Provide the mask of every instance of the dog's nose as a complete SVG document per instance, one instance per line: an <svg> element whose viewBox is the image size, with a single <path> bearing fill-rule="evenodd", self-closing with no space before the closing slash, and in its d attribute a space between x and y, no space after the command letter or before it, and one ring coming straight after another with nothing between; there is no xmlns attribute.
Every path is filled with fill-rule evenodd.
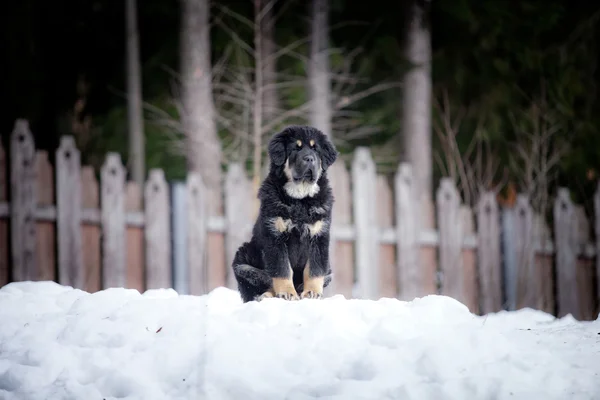
<svg viewBox="0 0 600 400"><path fill-rule="evenodd" d="M308 154L303 157L303 161L309 164L313 164L317 161L316 160L315 156L311 154Z"/></svg>

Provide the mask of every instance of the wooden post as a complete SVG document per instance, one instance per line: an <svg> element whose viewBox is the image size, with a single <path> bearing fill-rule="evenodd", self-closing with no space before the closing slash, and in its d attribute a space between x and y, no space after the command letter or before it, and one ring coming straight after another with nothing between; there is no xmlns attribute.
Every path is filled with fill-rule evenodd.
<svg viewBox="0 0 600 400"><path fill-rule="evenodd" d="M553 263L554 259L553 255L552 240L551 232L547 225L545 218L534 212L533 219L533 228L534 232L533 236L536 250L534 258L536 280L538 283L538 290L536 308L551 314L555 314L554 289L554 285L555 281L553 267Z"/></svg>
<svg viewBox="0 0 600 400"><path fill-rule="evenodd" d="M9 257L10 239L8 233L8 221L5 219L0 219L0 288L9 282L10 268L8 255ZM8 168L6 154L0 138L0 204L7 204L7 170Z"/></svg>
<svg viewBox="0 0 600 400"><path fill-rule="evenodd" d="M206 188L199 173L195 172L189 172L187 178L187 193L186 197L187 203L188 221L187 242L189 281L189 293L193 295L201 295L208 292L208 284L207 280L208 276L207 269L208 260L207 253L207 247L208 243L207 236L208 213Z"/></svg>
<svg viewBox="0 0 600 400"><path fill-rule="evenodd" d="M102 286L101 269L101 228L98 224L84 222L81 227L82 239L82 253L86 279L85 286L85 290L91 293L101 290ZM86 166L81 169L81 187L82 209L88 209L99 213L100 204L99 187L93 168L89 166Z"/></svg>
<svg viewBox="0 0 600 400"><path fill-rule="evenodd" d="M145 236L146 258L146 289L167 288L172 287L171 261L171 240L169 218L169 198L168 189L163 170L161 169L152 169L149 174L145 187Z"/></svg>
<svg viewBox="0 0 600 400"><path fill-rule="evenodd" d="M333 279L330 285L325 290L325 295L336 294L340 294L347 298L351 298L354 284L354 249L353 242L348 240L344 241L339 239L337 233L338 229L344 227L350 227L352 222L352 200L350 186L350 178L347 168L341 160L333 164L327 171L330 180L335 201L332 212L332 223L330 249L330 262L333 273Z"/></svg>
<svg viewBox="0 0 600 400"><path fill-rule="evenodd" d="M11 230L13 281L37 280L39 276L36 249L37 242L36 227L36 202L37 198L35 160L35 148L33 139L27 120L19 119L15 124L11 137Z"/></svg>
<svg viewBox="0 0 600 400"><path fill-rule="evenodd" d="M463 275L463 295L467 306L472 313L477 314L480 312L478 282L476 249L470 246L461 248L461 256ZM475 234L474 218L472 209L468 206L462 204L459 211L462 224L463 243L460 244L464 247L464 239L468 237L473 238Z"/></svg>
<svg viewBox="0 0 600 400"><path fill-rule="evenodd" d="M581 319L581 311L578 303L576 269L577 255L578 251L577 246L577 222L574 207L568 189L564 188L559 188L557 196L554 206L554 214L556 261L557 280L556 284L557 290L558 316L561 317L570 313L577 319Z"/></svg>
<svg viewBox="0 0 600 400"><path fill-rule="evenodd" d="M480 282L481 313L486 314L501 311L503 302L502 297L502 283L500 239L499 212L495 194L494 192L484 192L480 198L477 207L478 259Z"/></svg>
<svg viewBox="0 0 600 400"><path fill-rule="evenodd" d="M441 276L441 294L452 297L466 305L467 305L464 282L465 280L461 254L463 239L463 222L460 213L460 197L452 178L442 178L436 196L438 212L439 240L439 253Z"/></svg>
<svg viewBox="0 0 600 400"><path fill-rule="evenodd" d="M146 286L145 271L145 264L144 227L139 224L132 224L128 223L127 215L140 215L143 217L142 205L143 197L143 189L135 181L127 181L125 184L125 225L126 247L125 257L126 261L126 287L143 292Z"/></svg>
<svg viewBox="0 0 600 400"><path fill-rule="evenodd" d="M397 283L399 290L399 297L401 300L410 301L425 294L423 283L424 278L419 263L419 245L418 212L419 208L417 203L413 179L412 168L409 163L401 163L395 176L396 237L397 253Z"/></svg>
<svg viewBox="0 0 600 400"><path fill-rule="evenodd" d="M396 250L394 244L380 243L378 247L379 253L380 276L379 283L381 297L396 298L398 293L396 266ZM394 201L391 189L386 177L378 174L376 184L377 206L377 211L378 225L380 229L392 229L394 222Z"/></svg>
<svg viewBox="0 0 600 400"><path fill-rule="evenodd" d="M81 217L82 201L80 153L72 136L62 136L60 146L56 152L57 202L58 263L59 283L83 290L86 290L86 277L82 253Z"/></svg>
<svg viewBox="0 0 600 400"><path fill-rule="evenodd" d="M102 241L102 266L103 288L120 287L126 287L127 282L125 236L125 204L124 200L125 172L119 153L108 153L104 164L101 169L101 209Z"/></svg>
<svg viewBox="0 0 600 400"><path fill-rule="evenodd" d="M596 291L595 273L593 259L595 252L590 242L590 225L583 206L578 205L574 207L577 226L577 232L576 243L578 254L576 265L576 282L578 302L580 310L580 320L595 320L597 316Z"/></svg>
<svg viewBox="0 0 600 400"><path fill-rule="evenodd" d="M241 164L233 163L229 165L226 177L225 186L226 236L226 245L227 287L237 290L237 283L233 274L232 264L236 251L244 242L250 240L250 236L252 227L252 202L248 201L252 193L250 183Z"/></svg>
<svg viewBox="0 0 600 400"><path fill-rule="evenodd" d="M51 220L36 220L36 244L38 280L53 281L56 279L56 255L55 222ZM54 205L54 170L49 161L47 152L41 150L36 152L35 160L36 178L35 182L36 190L36 207L37 211L52 210Z"/></svg>
<svg viewBox="0 0 600 400"><path fill-rule="evenodd" d="M517 304L517 275L518 265L516 256L517 246L514 233L515 231L516 213L514 208L501 207L501 231L502 263L502 267L505 284L504 286L505 300L503 307L509 310L516 310Z"/></svg>
<svg viewBox="0 0 600 400"><path fill-rule="evenodd" d="M534 262L535 248L533 225L533 211L529 202L529 198L522 193L517 196L514 220L514 235L516 267L516 309L527 307L535 308L538 300L539 286Z"/></svg>
<svg viewBox="0 0 600 400"><path fill-rule="evenodd" d="M376 168L369 149L365 147L360 147L355 150L354 159L352 164L353 198L355 229L356 265L358 290L357 297L374 300L380 298L380 287L379 283L380 273L378 243L379 230L377 224L377 203L375 198L376 194Z"/></svg>

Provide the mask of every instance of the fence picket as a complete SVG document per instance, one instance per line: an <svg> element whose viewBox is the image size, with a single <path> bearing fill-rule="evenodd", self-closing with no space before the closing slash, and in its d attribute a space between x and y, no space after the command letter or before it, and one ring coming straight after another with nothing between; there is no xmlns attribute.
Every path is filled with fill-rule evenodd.
<svg viewBox="0 0 600 400"><path fill-rule="evenodd" d="M125 253L126 264L125 268L126 272L126 287L137 290L141 292L145 290L144 265L145 260L144 239L144 230L143 226L125 223L126 250ZM127 181L125 184L125 215L143 215L142 206L143 189L134 181Z"/></svg>
<svg viewBox="0 0 600 400"><path fill-rule="evenodd" d="M148 179L145 186L145 225L146 275L146 289L167 288L172 287L171 264L171 240L169 218L169 196L168 189L163 170L159 169L154 169L149 172Z"/></svg>
<svg viewBox="0 0 600 400"><path fill-rule="evenodd" d="M527 195L519 194L516 201L514 229L515 252L516 266L516 308L535 307L537 300L537 293L540 293L534 260L535 252L535 244L533 226L533 212Z"/></svg>
<svg viewBox="0 0 600 400"><path fill-rule="evenodd" d="M423 280L424 278L419 263L419 251L417 213L418 208L415 191L411 164L406 163L401 163L395 176L395 195L396 217L395 225L396 229L396 239L397 253L396 262L397 284L399 291L398 297L403 300L410 301L417 297L424 295Z"/></svg>
<svg viewBox="0 0 600 400"><path fill-rule="evenodd" d="M334 199L334 204L332 212L332 232L330 246L330 262L333 273L333 279L330 285L325 289L324 294L325 296L340 294L347 298L351 297L354 284L354 250L352 242L347 240L340 240L335 229L338 226L350 226L352 221L352 203L350 187L350 178L349 173L344 163L340 160L333 164L328 170L328 175L332 188Z"/></svg>
<svg viewBox="0 0 600 400"><path fill-rule="evenodd" d="M576 263L577 259L577 222L574 208L568 190L564 188L559 188L554 204L554 215L557 277L557 295L558 315L563 316L570 313L576 318L580 317L580 310L577 297Z"/></svg>
<svg viewBox="0 0 600 400"><path fill-rule="evenodd" d="M380 289L379 296L383 297L396 298L398 294L398 289L396 275L396 246L392 243L379 243L378 249L379 251L379 258L380 272L379 285ZM394 220L394 201L391 188L386 177L378 174L376 184L377 207L376 207L378 222L377 224L380 230L393 228Z"/></svg>
<svg viewBox="0 0 600 400"><path fill-rule="evenodd" d="M232 289L237 289L237 284L231 268L234 257L237 250L242 243L250 239L252 224L252 202L248 200L251 192L251 188L250 183L241 164L234 163L229 166L226 177L225 183L226 221L227 233L225 238L226 244L227 286Z"/></svg>
<svg viewBox="0 0 600 400"><path fill-rule="evenodd" d="M476 253L474 248L461 248L461 254L463 277L463 295L467 306L472 313L479 313L479 295ZM463 239L466 237L473 237L475 233L474 218L472 209L465 205L461 205L459 211L462 224L462 231Z"/></svg>
<svg viewBox="0 0 600 400"><path fill-rule="evenodd" d="M375 165L369 149L364 147L358 147L355 152L352 164L352 177L353 207L355 227L356 264L358 292L355 297L367 299L377 299L379 295L379 281L380 277L378 232L376 206L376 174Z"/></svg>
<svg viewBox="0 0 600 400"><path fill-rule="evenodd" d="M81 223L82 196L81 179L80 153L75 144L74 138L70 136L63 136L56 154L57 200L57 234L59 283L84 290L86 285L86 277L83 265Z"/></svg>
<svg viewBox="0 0 600 400"><path fill-rule="evenodd" d="M595 320L597 309L595 293L595 274L593 261L594 253L590 241L591 232L590 231L590 225L584 207L581 205L574 206L576 218L576 248L578 252L577 260L575 265L576 275L576 292L580 309L579 319L588 320Z"/></svg>
<svg viewBox="0 0 600 400"><path fill-rule="evenodd" d="M15 124L11 137L11 215L12 271L13 281L38 280L40 275L38 267L36 248L37 244L36 225L36 206L37 198L35 160L35 147L32 134L27 120L18 119Z"/></svg>
<svg viewBox="0 0 600 400"><path fill-rule="evenodd" d="M189 293L193 295L198 295L205 294L208 290L208 273L207 268L208 262L207 247L208 243L207 236L208 209L206 188L199 173L193 172L188 174L186 184L187 192L186 194L188 219L187 220L187 244L189 283Z"/></svg>
<svg viewBox="0 0 600 400"><path fill-rule="evenodd" d="M36 220L36 246L38 275L38 279L43 280L55 280L56 253L55 225L54 221ZM40 150L36 152L35 162L36 176L35 184L37 197L36 201L38 210L51 210L54 202L54 168L50 163L48 157L48 152Z"/></svg>
<svg viewBox="0 0 600 400"><path fill-rule="evenodd" d="M102 236L102 274L103 288L118 287L126 287L127 283L125 236L125 169L118 153L108 153L101 170L101 214Z"/></svg>
<svg viewBox="0 0 600 400"><path fill-rule="evenodd" d="M464 282L465 281L461 250L463 238L463 222L460 211L460 197L453 181L449 178L443 178L440 182L436 197L438 210L439 228L439 255L441 275L441 294L455 298L466 305L465 287Z"/></svg>
<svg viewBox="0 0 600 400"><path fill-rule="evenodd" d="M98 291L102 288L101 281L101 227L84 222L81 227L82 237L82 251L85 272L82 274L86 277L85 290L91 293ZM82 208L95 209L99 209L100 205L99 186L93 168L89 166L84 166L81 170L81 186Z"/></svg>
<svg viewBox="0 0 600 400"><path fill-rule="evenodd" d="M502 310L502 281L501 264L499 213L498 206L494 192L483 192L477 205L477 215L478 249L477 253L480 279L480 293L484 294L480 296L481 312L485 314Z"/></svg>

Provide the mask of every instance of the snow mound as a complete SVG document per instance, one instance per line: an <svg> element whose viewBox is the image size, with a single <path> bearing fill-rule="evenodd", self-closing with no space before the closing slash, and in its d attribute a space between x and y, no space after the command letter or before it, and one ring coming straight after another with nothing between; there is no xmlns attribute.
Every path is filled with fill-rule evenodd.
<svg viewBox="0 0 600 400"><path fill-rule="evenodd" d="M12 283L0 289L0 400L111 399L274 399L433 399L545 399L600 399L600 320L583 323L568 317L558 320L547 314L531 310L493 314L482 317L472 315L464 305L448 297L432 295L409 302L385 298L378 301L348 300L338 295L328 299L291 302L277 299L242 304L237 292L221 287L204 296L183 296L170 289L140 292L126 289L110 289L91 294L49 282Z"/></svg>

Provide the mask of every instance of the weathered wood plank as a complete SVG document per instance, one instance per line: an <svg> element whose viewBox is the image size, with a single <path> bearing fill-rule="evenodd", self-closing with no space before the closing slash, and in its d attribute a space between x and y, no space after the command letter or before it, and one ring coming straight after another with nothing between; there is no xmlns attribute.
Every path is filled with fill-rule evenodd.
<svg viewBox="0 0 600 400"><path fill-rule="evenodd" d="M126 254L125 217L125 171L119 153L108 153L101 169L101 209L102 241L102 280L104 289L114 287L127 287Z"/></svg>
<svg viewBox="0 0 600 400"><path fill-rule="evenodd" d="M527 196L521 193L517 197L514 218L514 232L516 272L516 309L527 307L536 308L538 303L539 283L534 261L535 249L534 245L533 212Z"/></svg>
<svg viewBox="0 0 600 400"><path fill-rule="evenodd" d="M1 287L9 282L10 274L9 257L10 239L8 233L8 221L0 219L0 287ZM3 146L1 138L0 139L0 203L4 203L8 201L7 174L8 167L6 153Z"/></svg>
<svg viewBox="0 0 600 400"><path fill-rule="evenodd" d="M399 299L407 301L412 300L425 294L423 270L419 264L420 254L418 215L418 208L411 164L401 163L395 176L395 196L396 218L395 224L396 232L397 260L397 283L399 290Z"/></svg>
<svg viewBox="0 0 600 400"><path fill-rule="evenodd" d="M143 227L129 225L125 223L126 241L127 245L125 254L126 260L127 287L143 292L145 289L145 280L144 276L145 262L144 237L144 231ZM141 213L143 218L142 203L142 188L135 182L131 181L127 181L125 185L125 216L130 213Z"/></svg>
<svg viewBox="0 0 600 400"><path fill-rule="evenodd" d="M357 290L356 297L375 300L380 297L380 288L379 281L380 277L378 232L376 206L376 168L369 149L365 147L360 147L355 150L352 166L352 178L353 210L356 233L356 256Z"/></svg>
<svg viewBox="0 0 600 400"><path fill-rule="evenodd" d="M163 170L159 169L153 169L149 173L145 188L145 223L146 269L146 286L148 289L163 288L168 288L172 287L171 261L171 238L169 222L169 211L170 213L168 188Z"/></svg>
<svg viewBox="0 0 600 400"><path fill-rule="evenodd" d="M186 196L188 219L187 242L189 281L189 293L193 295L201 295L208 292L207 253L207 231L208 209L206 188L199 173L193 172L189 172L186 180L187 192Z"/></svg>
<svg viewBox="0 0 600 400"><path fill-rule="evenodd" d="M227 287L233 289L237 289L237 284L231 267L237 249L246 241L250 240L251 232L248 228L252 223L252 202L248 200L251 196L252 191L251 185L241 164L233 163L229 165L226 177L225 186L225 204L227 231L225 242L226 252L227 278Z"/></svg>
<svg viewBox="0 0 600 400"><path fill-rule="evenodd" d="M55 225L54 221L46 221L36 220L36 231L37 241L36 245L37 259L39 275L38 279L43 280L55 280L56 252ZM37 151L35 160L36 178L37 208L49 207L53 206L54 198L54 170L48 159L48 153L45 151Z"/></svg>
<svg viewBox="0 0 600 400"><path fill-rule="evenodd" d="M56 152L57 202L58 263L59 283L79 289L86 290L86 270L83 263L81 224L82 196L80 154L72 136L63 136L59 147Z"/></svg>
<svg viewBox="0 0 600 400"><path fill-rule="evenodd" d="M380 289L380 297L396 298L398 294L396 267L396 250L394 244L379 243L379 253L380 275L379 285ZM378 174L376 183L377 211L378 224L379 228L385 228L389 229L393 228L394 220L394 201L391 188L386 177Z"/></svg>
<svg viewBox="0 0 600 400"><path fill-rule="evenodd" d="M480 310L479 302L480 294L478 286L477 259L475 249L461 248L463 275L464 279L463 284L463 291L466 305L472 313L478 314ZM475 231L473 211L467 205L462 205L460 208L460 218L463 224L463 230L462 231L463 237L467 235L474 235Z"/></svg>
<svg viewBox="0 0 600 400"><path fill-rule="evenodd" d="M590 225L583 206L578 205L574 207L576 219L576 243L578 256L576 263L576 287L580 314L579 319L584 320L595 320L597 315L597 304L595 275L593 258L587 255L585 249L590 241L591 234Z"/></svg>
<svg viewBox="0 0 600 400"><path fill-rule="evenodd" d="M481 301L481 313L486 314L501 311L503 302L502 297L502 279L501 264L500 241L500 226L498 206L494 192L484 192L478 201L477 212L478 247L477 256L479 268Z"/></svg>
<svg viewBox="0 0 600 400"><path fill-rule="evenodd" d="M582 314L579 306L577 290L577 269L576 265L577 257L577 223L574 206L571 200L568 189L564 188L559 188L554 205L554 224L556 253L557 289L558 316L561 317L567 314L571 313L575 318L580 319Z"/></svg>
<svg viewBox="0 0 600 400"><path fill-rule="evenodd" d="M352 240L344 240L336 237L333 231L334 227L341 224L348 225L352 222L352 196L350 188L350 175L342 160L335 162L329 169L327 173L331 183L334 200L334 205L332 211L332 230L330 246L330 262L333 273L333 279L330 285L325 290L325 295L335 295L340 294L347 298L351 298L354 284L354 246Z"/></svg>
<svg viewBox="0 0 600 400"><path fill-rule="evenodd" d="M39 280L40 272L38 266L36 250L37 242L35 214L37 197L35 159L35 147L28 121L19 118L15 123L11 138L11 231L12 265L12 279L16 281Z"/></svg>
<svg viewBox="0 0 600 400"><path fill-rule="evenodd" d="M541 310L551 314L555 314L554 289L553 256L549 255L540 250L551 245L551 233L544 218L535 212L533 218L533 223L535 251L534 259L536 279L538 283L538 290L536 307Z"/></svg>
<svg viewBox="0 0 600 400"><path fill-rule="evenodd" d="M84 269L85 283L85 290L91 293L99 291L102 287L101 270L101 229L99 225L84 221L81 226L82 244L82 253ZM99 208L100 204L99 187L93 168L89 166L85 166L81 170L80 178L81 182L81 190L82 208L95 209Z"/></svg>
<svg viewBox="0 0 600 400"><path fill-rule="evenodd" d="M186 295L190 294L189 287L188 252L187 242L188 216L186 205L187 190L185 182L173 182L170 186L171 222L170 227L172 239L172 258L173 288L179 295Z"/></svg>
<svg viewBox="0 0 600 400"><path fill-rule="evenodd" d="M465 275L462 263L461 251L461 247L463 235L463 223L460 212L460 197L453 181L449 178L442 178L436 196L438 211L438 220L440 240L439 251L439 259L441 275L441 294L451 297L467 305L465 293Z"/></svg>

